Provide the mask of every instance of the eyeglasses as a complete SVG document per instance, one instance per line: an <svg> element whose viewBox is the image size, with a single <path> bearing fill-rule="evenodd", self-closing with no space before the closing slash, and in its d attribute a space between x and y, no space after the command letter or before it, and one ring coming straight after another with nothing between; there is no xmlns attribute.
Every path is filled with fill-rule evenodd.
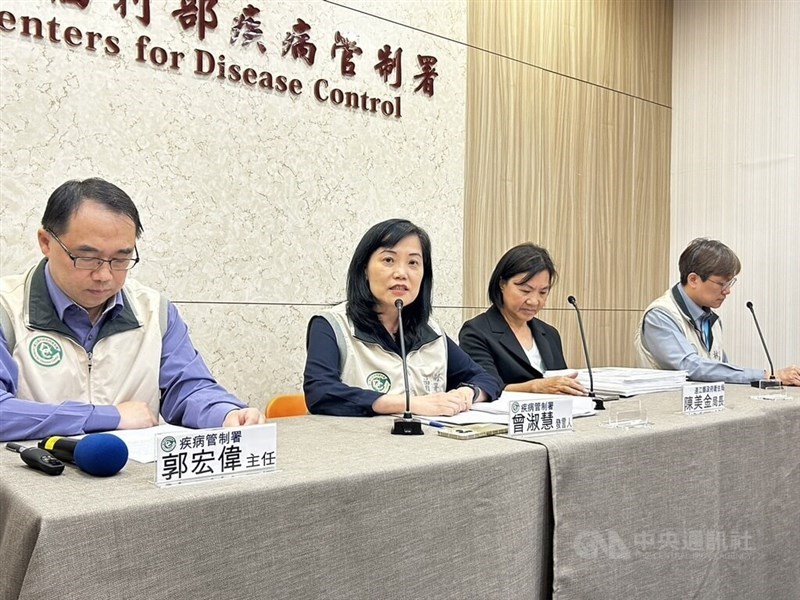
<svg viewBox="0 0 800 600"><path fill-rule="evenodd" d="M135 258L124 258L106 259L91 257L80 257L73 255L58 237L50 229L45 229L58 243L73 262L75 269L92 271L100 269L103 265L107 263L112 271L127 271L132 269L140 260L137 247L133 247L136 254Z"/></svg>
<svg viewBox="0 0 800 600"><path fill-rule="evenodd" d="M737 281L736 277L726 282L720 282L710 279L706 280L715 284L720 286L721 291L726 291L731 289Z"/></svg>

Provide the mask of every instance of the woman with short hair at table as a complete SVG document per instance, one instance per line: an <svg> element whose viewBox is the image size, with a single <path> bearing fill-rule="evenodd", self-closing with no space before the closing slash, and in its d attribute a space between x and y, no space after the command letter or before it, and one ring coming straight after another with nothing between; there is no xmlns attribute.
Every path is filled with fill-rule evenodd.
<svg viewBox="0 0 800 600"><path fill-rule="evenodd" d="M433 281L430 239L426 232L407 220L393 219L378 224L369 229L356 248L347 274L347 301L322 312L310 320L307 333L307 358L304 375L304 392L310 413L349 416L365 416L399 413L405 410L405 391L400 344L397 300L403 300L403 327L409 375L410 407L414 414L429 416L451 416L470 408L474 402L492 400L500 394L500 382L488 374L453 342L430 316Z"/></svg>
<svg viewBox="0 0 800 600"><path fill-rule="evenodd" d="M584 395L588 392L573 376L544 377L545 371L567 369L559 331L535 317L545 306L551 290L557 279L555 266L547 250L532 243L525 243L514 247L505 253L494 269L488 285L488 295L492 305L487 311L464 323L459 334L460 347L489 373L496 376L503 382L505 390L518 392Z"/></svg>

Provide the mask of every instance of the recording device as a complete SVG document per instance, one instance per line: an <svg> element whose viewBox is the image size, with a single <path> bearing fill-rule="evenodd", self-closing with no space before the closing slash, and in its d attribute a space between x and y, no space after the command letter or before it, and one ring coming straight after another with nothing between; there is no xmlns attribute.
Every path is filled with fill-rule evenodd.
<svg viewBox="0 0 800 600"><path fill-rule="evenodd" d="M128 458L128 448L124 441L111 434L100 433L88 435L80 439L56 436L51 436L39 442L38 447L52 453L57 459L73 463L81 470L93 476L105 477L113 475L120 471L126 463Z"/></svg>
<svg viewBox="0 0 800 600"><path fill-rule="evenodd" d="M752 302L748 301L746 305L753 317L757 330L760 339L770 367L770 375L768 379L764 379L753 381L751 381L751 386L762 389L778 388L782 388L782 383L775 378L773 363L760 327L754 311Z"/></svg>
<svg viewBox="0 0 800 600"><path fill-rule="evenodd" d="M65 467L63 462L54 457L50 452L39 448L29 448L17 443L10 442L5 445L8 450L19 453L23 461L32 468L43 472L49 475L59 475L63 472Z"/></svg>
<svg viewBox="0 0 800 600"><path fill-rule="evenodd" d="M402 418L395 419L391 433L399 435L423 435L422 423L417 419L413 418L410 408L410 392L406 351L404 339L404 333L402 313L403 303L402 299L398 298L395 302L398 312L399 334L405 390L405 398L406 402L405 411Z"/></svg>
<svg viewBox="0 0 800 600"><path fill-rule="evenodd" d="M586 364L590 382L590 387L589 396L594 400L595 406L595 410L605 410L604 401L618 400L620 396L611 394L601 395L594 392L593 374L590 363L588 348L580 311L578 307L576 298L570 294L567 300L573 306L576 311Z"/></svg>

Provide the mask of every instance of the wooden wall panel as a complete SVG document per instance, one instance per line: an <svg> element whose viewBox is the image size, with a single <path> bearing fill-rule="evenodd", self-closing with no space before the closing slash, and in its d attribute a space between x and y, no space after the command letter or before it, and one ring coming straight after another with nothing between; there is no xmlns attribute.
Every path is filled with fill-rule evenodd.
<svg viewBox="0 0 800 600"><path fill-rule="evenodd" d="M666 0L470 0L469 5L469 42L475 46L555 73L585 81L666 106L671 104L672 1Z"/></svg>
<svg viewBox="0 0 800 600"><path fill-rule="evenodd" d="M467 307L486 307L486 283L497 260L510 246L529 240L549 248L561 275L544 318L562 329L569 364L583 364L579 338L572 334L575 316L568 313L567 295L574 294L587 312L585 319L595 364L634 365L632 334L641 310L668 286L670 108L475 48L468 54L464 301ZM492 39L491 48L505 48L519 56L537 56L545 51L534 27L539 25L547 36L551 30L542 23L542 4L559 4L559 15L585 15L588 3L624 14L616 2L504 3L470 3L469 26L470 43L477 46ZM656 49L667 57L624 53L633 73L644 69L644 65L669 65L670 44L665 43ZM596 41L601 32L614 39L621 33L616 29L601 29L593 23L588 32L573 31L570 39L581 48L586 42L583 33ZM618 24L634 40L641 32L643 16ZM652 11L646 29L671 26L671 17L658 24L659 11ZM652 79L667 79L652 89L669 88L669 73L657 72ZM587 19L576 17L572 25L588 27ZM553 53L560 54L560 46L554 42ZM515 22L519 27L510 33L507 29ZM641 3L662 8L665 3ZM669 38L663 30L656 39ZM478 311L466 310L465 319ZM591 55L575 51L574 57Z"/></svg>

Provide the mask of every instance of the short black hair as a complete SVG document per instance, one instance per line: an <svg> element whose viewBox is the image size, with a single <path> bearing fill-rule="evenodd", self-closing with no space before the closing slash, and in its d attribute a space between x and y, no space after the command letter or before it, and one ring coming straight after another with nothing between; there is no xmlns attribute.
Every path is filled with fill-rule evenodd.
<svg viewBox="0 0 800 600"><path fill-rule="evenodd" d="M128 194L115 185L100 178L90 178L82 181L78 180L69 180L59 186L49 197L41 222L43 228L57 235L62 235L67 230L70 218L75 214L85 200L90 200L103 206L112 212L124 215L130 218L135 225L137 239L141 236L143 229L137 208Z"/></svg>
<svg viewBox="0 0 800 600"><path fill-rule="evenodd" d="M695 273L704 281L715 275L721 276L727 280L734 278L741 271L741 264L736 254L727 246L719 241L706 238L695 238L686 248L679 257L679 269L681 285L686 285L690 274Z"/></svg>
<svg viewBox="0 0 800 600"><path fill-rule="evenodd" d="M499 308L503 306L503 297L501 287L502 282L507 281L513 277L523 273L527 276L522 282L526 282L542 271L548 271L550 275L550 284L554 285L558 276L555 266L547 250L532 243L523 243L512 248L503 255L497 264L490 278L488 286L488 296L491 303Z"/></svg>
<svg viewBox="0 0 800 600"><path fill-rule="evenodd" d="M366 274L368 264L372 255L381 248L392 248L407 236L414 235L418 237L422 250L423 274L419 292L415 301L405 306L403 310L404 333L410 344L417 338L417 330L429 320L432 308L432 298L433 280L430 237L423 229L404 219L390 219L374 225L366 232L357 246L348 268L347 281L347 313L355 326L367 331L373 331L381 326L375 309L376 301L371 291Z"/></svg>

